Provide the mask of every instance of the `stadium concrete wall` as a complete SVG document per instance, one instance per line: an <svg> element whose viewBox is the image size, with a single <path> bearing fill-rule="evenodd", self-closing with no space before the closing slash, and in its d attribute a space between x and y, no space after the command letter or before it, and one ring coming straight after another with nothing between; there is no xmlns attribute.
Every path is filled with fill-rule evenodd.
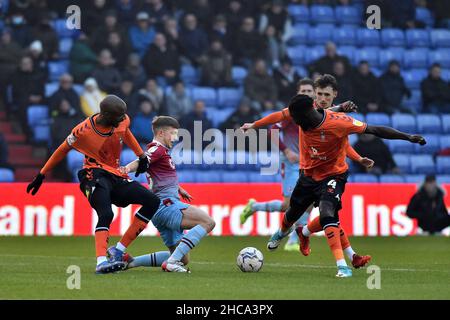
<svg viewBox="0 0 450 320"><path fill-rule="evenodd" d="M0 185L0 235L21 236L40 235L45 236L81 236L92 235L97 219L95 211L91 208L76 183L47 183L42 186L38 194L33 196L26 193L26 183L5 183ZM349 235L362 236L404 236L417 234L417 223L405 215L406 206L417 188L415 184L355 184L349 183L343 198L343 208L340 213L341 223ZM200 207L216 220L216 228L212 231L212 236L270 235L279 227L282 216L279 212L270 213L258 212L242 226L239 221L239 215L250 197L262 201L281 199L281 186L275 183L230 184L220 183L194 183L181 185L194 197L192 204ZM140 207L135 205L124 208L114 208L115 216L110 231L112 235L121 235L127 229L134 214ZM143 233L144 236L156 236L159 232L150 224ZM315 217L318 213L316 208L310 218Z"/></svg>

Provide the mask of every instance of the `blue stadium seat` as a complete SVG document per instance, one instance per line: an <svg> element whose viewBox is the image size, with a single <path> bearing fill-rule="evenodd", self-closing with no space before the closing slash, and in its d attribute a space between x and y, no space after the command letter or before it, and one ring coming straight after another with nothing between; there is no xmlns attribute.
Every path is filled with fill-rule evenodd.
<svg viewBox="0 0 450 320"><path fill-rule="evenodd" d="M379 52L381 50L377 47L363 47L358 50L354 53L354 57L353 60L355 65L364 60L368 62L370 67L377 67L379 64Z"/></svg>
<svg viewBox="0 0 450 320"><path fill-rule="evenodd" d="M287 53L290 58L292 61L293 65L297 66L303 64L305 60L305 58L306 52L310 49L306 49L308 48L304 46L297 46L293 47L288 47L287 49Z"/></svg>
<svg viewBox="0 0 450 320"><path fill-rule="evenodd" d="M450 47L450 30L444 29L433 29L430 31L430 35L431 45L436 48L444 47L446 48Z"/></svg>
<svg viewBox="0 0 450 320"><path fill-rule="evenodd" d="M439 116L434 114L418 114L417 117L417 128L420 133L441 133L442 129L441 124L441 120Z"/></svg>
<svg viewBox="0 0 450 320"><path fill-rule="evenodd" d="M39 125L43 125L48 124L49 120L49 110L48 106L44 105L30 105L27 110L27 116L28 124L31 128L32 127Z"/></svg>
<svg viewBox="0 0 450 320"><path fill-rule="evenodd" d="M403 173L409 173L411 169L410 158L408 154L393 154L393 158L397 166L401 171ZM392 148L391 151L393 151Z"/></svg>
<svg viewBox="0 0 450 320"><path fill-rule="evenodd" d="M217 91L218 105L219 107L228 108L236 108L238 105L243 95L243 93L241 89L231 88L219 88Z"/></svg>
<svg viewBox="0 0 450 320"><path fill-rule="evenodd" d="M14 182L15 178L14 177L14 172L10 169L4 168L0 168L0 182Z"/></svg>
<svg viewBox="0 0 450 320"><path fill-rule="evenodd" d="M323 46L318 46L314 47L308 47L308 48L305 53L305 63L308 64L320 58L325 55L325 50Z"/></svg>
<svg viewBox="0 0 450 320"><path fill-rule="evenodd" d="M423 79L427 77L428 73L427 69L410 69L412 70L405 71L402 73L406 86L411 89L420 89L420 84Z"/></svg>
<svg viewBox="0 0 450 320"><path fill-rule="evenodd" d="M213 127L217 128L220 124L224 122L235 110L236 112L236 108L227 108L223 109L211 108L206 108L207 117L212 120Z"/></svg>
<svg viewBox="0 0 450 320"><path fill-rule="evenodd" d="M336 6L335 9L335 17L337 22L342 25L360 25L362 20L362 15L360 9L355 6Z"/></svg>
<svg viewBox="0 0 450 320"><path fill-rule="evenodd" d="M331 6L321 5L311 5L310 8L310 21L317 24L320 23L334 23L335 21L334 12L332 7Z"/></svg>
<svg viewBox="0 0 450 320"><path fill-rule="evenodd" d="M383 69L371 67L370 70L376 77L381 77L381 76L384 72L384 70Z"/></svg>
<svg viewBox="0 0 450 320"><path fill-rule="evenodd" d="M125 165L137 159L137 157L131 149L125 148L127 149L123 149L122 154L121 152L120 163L121 165Z"/></svg>
<svg viewBox="0 0 450 320"><path fill-rule="evenodd" d="M378 178L376 175L370 174L353 174L353 182L356 183L378 183Z"/></svg>
<svg viewBox="0 0 450 320"><path fill-rule="evenodd" d="M444 184L450 184L450 175L438 175L437 178L437 183L441 185Z"/></svg>
<svg viewBox="0 0 450 320"><path fill-rule="evenodd" d="M450 68L450 48L446 49L440 49L432 51L429 51L428 60L430 65L434 63L438 63L440 64L442 68Z"/></svg>
<svg viewBox="0 0 450 320"><path fill-rule="evenodd" d="M356 28L352 27L343 27L339 28L336 28L333 33L333 41L339 46L344 45L348 45L353 46L357 44L356 39Z"/></svg>
<svg viewBox="0 0 450 320"><path fill-rule="evenodd" d="M307 24L296 24L293 26L293 30L292 35L288 42L289 46L303 45L307 43L309 28L311 27Z"/></svg>
<svg viewBox="0 0 450 320"><path fill-rule="evenodd" d="M387 114L383 113L368 113L366 116L366 122L369 124L374 125L391 126L391 120L390 118Z"/></svg>
<svg viewBox="0 0 450 320"><path fill-rule="evenodd" d="M450 69L441 69L441 76L444 81L449 82L450 82Z"/></svg>
<svg viewBox="0 0 450 320"><path fill-rule="evenodd" d="M225 182L231 183L242 182L249 182L249 180L248 173L245 171L228 171L227 173L222 176L222 181Z"/></svg>
<svg viewBox="0 0 450 320"><path fill-rule="evenodd" d="M391 60L396 60L401 64L399 65L403 65L403 56L405 51L404 48L397 48L393 47L395 48L387 48L379 51L379 66L384 69L385 69L389 66L388 65Z"/></svg>
<svg viewBox="0 0 450 320"><path fill-rule="evenodd" d="M300 76L300 77L304 77L308 75L308 72L305 67L301 66L295 66L295 69Z"/></svg>
<svg viewBox="0 0 450 320"><path fill-rule="evenodd" d="M450 114L445 114L441 115L442 128L444 133L450 133Z"/></svg>
<svg viewBox="0 0 450 320"><path fill-rule="evenodd" d="M338 54L342 55L348 58L348 60L352 63L353 63L354 57L355 52L358 50L356 47L352 46L341 46L337 48L337 50Z"/></svg>
<svg viewBox="0 0 450 320"><path fill-rule="evenodd" d="M402 175L384 174L379 177L379 182L382 183L404 183L405 181L404 177Z"/></svg>
<svg viewBox="0 0 450 320"><path fill-rule="evenodd" d="M183 81L186 85L197 85L199 82L199 76L197 70L191 65L187 64L183 64L181 67L180 76Z"/></svg>
<svg viewBox="0 0 450 320"><path fill-rule="evenodd" d="M416 7L415 19L424 23L429 27L433 27L434 23L434 18L432 15L431 11L426 8L422 7Z"/></svg>
<svg viewBox="0 0 450 320"><path fill-rule="evenodd" d="M65 60L60 60L62 61L56 61L50 62L48 63L49 77L50 81L57 81L61 75L68 72L69 66L69 62Z"/></svg>
<svg viewBox="0 0 450 320"><path fill-rule="evenodd" d="M69 38L67 37L75 38L80 32L80 30L74 29L68 29L66 25L66 19L59 19L51 21L51 25L56 32L58 36L58 38Z"/></svg>
<svg viewBox="0 0 450 320"><path fill-rule="evenodd" d="M142 184L148 184L148 182L147 178L145 174L140 174L137 178L134 173L129 175L131 179L138 182Z"/></svg>
<svg viewBox="0 0 450 320"><path fill-rule="evenodd" d="M408 133L412 133L416 131L416 119L413 115L409 114L392 114L391 119L392 127L396 128L398 130L408 132Z"/></svg>
<svg viewBox="0 0 450 320"><path fill-rule="evenodd" d="M303 5L297 5L293 4L288 6L288 12L289 14L293 19L295 23L302 23L309 22L310 18L310 14L309 9L307 6Z"/></svg>
<svg viewBox="0 0 450 320"><path fill-rule="evenodd" d="M48 125L37 125L32 128L33 132L33 140L36 142L47 142L48 146L50 146L52 141L51 136L50 126Z"/></svg>
<svg viewBox="0 0 450 320"><path fill-rule="evenodd" d="M411 171L412 173L421 174L430 174L435 173L435 167L433 157L430 155L411 155L410 162L411 160Z"/></svg>
<svg viewBox="0 0 450 320"><path fill-rule="evenodd" d="M428 51L430 51L426 48L416 48L414 49L407 50L404 52L403 59L404 67L409 68L426 68L428 65Z"/></svg>
<svg viewBox="0 0 450 320"><path fill-rule="evenodd" d="M422 146L418 144L414 144L415 152L417 154L421 153L424 154L434 154L440 150L440 144L439 135L424 135L425 138L427 142L426 144ZM420 121L417 122L420 123Z"/></svg>
<svg viewBox="0 0 450 320"><path fill-rule="evenodd" d="M233 66L232 69L232 79L236 84L241 85L243 84L244 80L247 75L247 71L245 68L238 66Z"/></svg>
<svg viewBox="0 0 450 320"><path fill-rule="evenodd" d="M365 28L360 28L359 30L358 28L356 35L359 46L370 46L379 47L380 45L380 32L377 30L372 30Z"/></svg>
<svg viewBox="0 0 450 320"><path fill-rule="evenodd" d="M191 95L193 100L202 100L205 102L205 106L208 107L216 107L217 105L217 101L216 92L214 88L210 87L192 87L191 90Z"/></svg>
<svg viewBox="0 0 450 320"><path fill-rule="evenodd" d="M422 107L421 91L416 89L417 90L411 90L411 97L407 98L408 97L404 97L402 104L404 107L415 112L415 113L419 113L421 111Z"/></svg>
<svg viewBox="0 0 450 320"><path fill-rule="evenodd" d="M53 93L57 91L59 87L59 82L50 82L45 84L45 97L50 97Z"/></svg>
<svg viewBox="0 0 450 320"><path fill-rule="evenodd" d="M73 44L73 39L71 38L63 38L59 40L59 49L60 57L64 59L68 58L69 54Z"/></svg>
<svg viewBox="0 0 450 320"><path fill-rule="evenodd" d="M180 183L190 183L197 182L196 179L196 175L194 174L194 170L180 170L176 172Z"/></svg>
<svg viewBox="0 0 450 320"><path fill-rule="evenodd" d="M395 28L383 28L381 31L381 35L382 45L385 47L404 47L405 43L405 36L403 30Z"/></svg>
<svg viewBox="0 0 450 320"><path fill-rule="evenodd" d="M445 149L450 148L450 135L441 135L439 138L440 149Z"/></svg>
<svg viewBox="0 0 450 320"><path fill-rule="evenodd" d="M357 141L358 139L358 135L354 134L352 134L348 136L349 141L350 145L354 145ZM350 163L352 163L351 160Z"/></svg>
<svg viewBox="0 0 450 320"><path fill-rule="evenodd" d="M276 182L276 176L279 174L269 175L261 175L261 173L259 172L249 172L248 174L249 182L254 183L267 183Z"/></svg>
<svg viewBox="0 0 450 320"><path fill-rule="evenodd" d="M422 184L425 178L425 175L421 174L417 174L413 175L412 174L410 175L406 175L405 178L405 182L407 183Z"/></svg>
<svg viewBox="0 0 450 320"><path fill-rule="evenodd" d="M75 84L74 83L73 88L76 92L77 94L81 96L84 90L84 86L80 84Z"/></svg>
<svg viewBox="0 0 450 320"><path fill-rule="evenodd" d="M312 27L309 29L308 38L308 44L311 45L324 45L324 44L332 39L332 32L333 30L329 28L325 28L321 26L315 26L317 27Z"/></svg>
<svg viewBox="0 0 450 320"><path fill-rule="evenodd" d="M414 153L414 145L411 143L407 141L403 140L386 140L387 145L388 145L391 152L400 153Z"/></svg>
<svg viewBox="0 0 450 320"><path fill-rule="evenodd" d="M75 170L80 170L82 166L84 159L84 155L79 152L75 150L70 150L67 156L67 163L68 169L72 172Z"/></svg>
<svg viewBox="0 0 450 320"><path fill-rule="evenodd" d="M408 29L410 30L406 30L406 38L407 46L411 48L414 47L424 47L428 48L430 45L430 37L429 32L428 30L420 29Z"/></svg>
<svg viewBox="0 0 450 320"><path fill-rule="evenodd" d="M450 157L446 156L440 156L436 157L436 168L438 173L443 174L450 174Z"/></svg>

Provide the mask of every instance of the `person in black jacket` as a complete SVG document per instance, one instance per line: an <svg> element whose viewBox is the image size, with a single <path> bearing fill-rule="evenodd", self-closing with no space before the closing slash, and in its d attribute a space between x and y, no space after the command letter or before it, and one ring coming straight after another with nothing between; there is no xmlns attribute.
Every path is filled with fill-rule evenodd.
<svg viewBox="0 0 450 320"><path fill-rule="evenodd" d="M423 185L412 198L409 203L406 212L407 216L418 221L418 226L424 231L431 233L431 234L439 232L450 225L450 216L448 213L444 200L444 193L439 187L436 182L436 178L433 174L426 177Z"/></svg>
<svg viewBox="0 0 450 320"><path fill-rule="evenodd" d="M450 113L450 91L449 84L444 81L441 77L441 66L435 62L430 68L428 77L424 79L421 83L421 90L422 94L423 108L425 112L434 113Z"/></svg>
<svg viewBox="0 0 450 320"><path fill-rule="evenodd" d="M379 80L370 70L369 65L367 61L361 61L358 66L353 79L353 83L354 101L359 108L360 112L364 114L370 112L382 112L380 109L380 87Z"/></svg>
<svg viewBox="0 0 450 320"><path fill-rule="evenodd" d="M400 66L398 61L393 60L389 62L388 70L380 77L380 82L382 98L382 102L381 104L383 112L391 114L397 111L406 111L401 106L402 100L404 96L411 97L411 92L406 86L403 78L400 73Z"/></svg>
<svg viewBox="0 0 450 320"><path fill-rule="evenodd" d="M62 100L67 100L77 114L81 114L80 101L80 97L73 87L73 78L70 74L66 73L60 76L59 81L60 85L57 91L50 96L49 100L49 104L52 116L57 116L58 112L59 106Z"/></svg>
<svg viewBox="0 0 450 320"><path fill-rule="evenodd" d="M296 91L298 81L302 78L294 68L291 61L288 57L284 57L281 61L280 67L273 71L273 75L278 91L278 98L282 103L287 104L292 96L292 93Z"/></svg>

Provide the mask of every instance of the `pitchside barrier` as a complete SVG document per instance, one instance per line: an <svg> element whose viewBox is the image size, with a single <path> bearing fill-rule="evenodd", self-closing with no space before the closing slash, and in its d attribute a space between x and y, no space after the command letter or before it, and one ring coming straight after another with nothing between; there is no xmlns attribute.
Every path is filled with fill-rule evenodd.
<svg viewBox="0 0 450 320"><path fill-rule="evenodd" d="M81 236L92 235L97 219L95 211L91 209L86 199L81 192L77 184L69 183L47 183L43 185L36 196L26 194L26 183L1 183L0 188L0 235L28 236L32 235L55 236ZM406 206L418 187L414 184L368 184L348 183L343 199L343 208L340 213L340 222L350 236L404 236L417 234L417 222L408 218L405 213ZM193 183L181 185L194 197L192 204L201 207L215 220L216 226L211 235L216 236L270 235L279 227L282 216L279 212L268 213L258 212L242 226L239 221L239 215L249 198L254 198L261 202L281 198L280 184L274 183ZM115 216L110 229L111 235L122 235L128 227L133 216L140 206L130 206L126 208L114 208ZM150 222L142 236L155 236L159 233ZM318 213L316 208L310 218L315 217ZM448 191L450 184L443 187Z"/></svg>

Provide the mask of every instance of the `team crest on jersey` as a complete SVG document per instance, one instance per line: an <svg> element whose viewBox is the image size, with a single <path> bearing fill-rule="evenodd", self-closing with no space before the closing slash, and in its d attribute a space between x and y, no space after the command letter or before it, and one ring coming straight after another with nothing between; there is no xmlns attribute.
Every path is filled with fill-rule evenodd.
<svg viewBox="0 0 450 320"><path fill-rule="evenodd" d="M353 125L360 127L364 125L364 123L356 119L353 119Z"/></svg>
<svg viewBox="0 0 450 320"><path fill-rule="evenodd" d="M326 139L324 131L321 131L320 134L320 138L322 142L326 141Z"/></svg>

